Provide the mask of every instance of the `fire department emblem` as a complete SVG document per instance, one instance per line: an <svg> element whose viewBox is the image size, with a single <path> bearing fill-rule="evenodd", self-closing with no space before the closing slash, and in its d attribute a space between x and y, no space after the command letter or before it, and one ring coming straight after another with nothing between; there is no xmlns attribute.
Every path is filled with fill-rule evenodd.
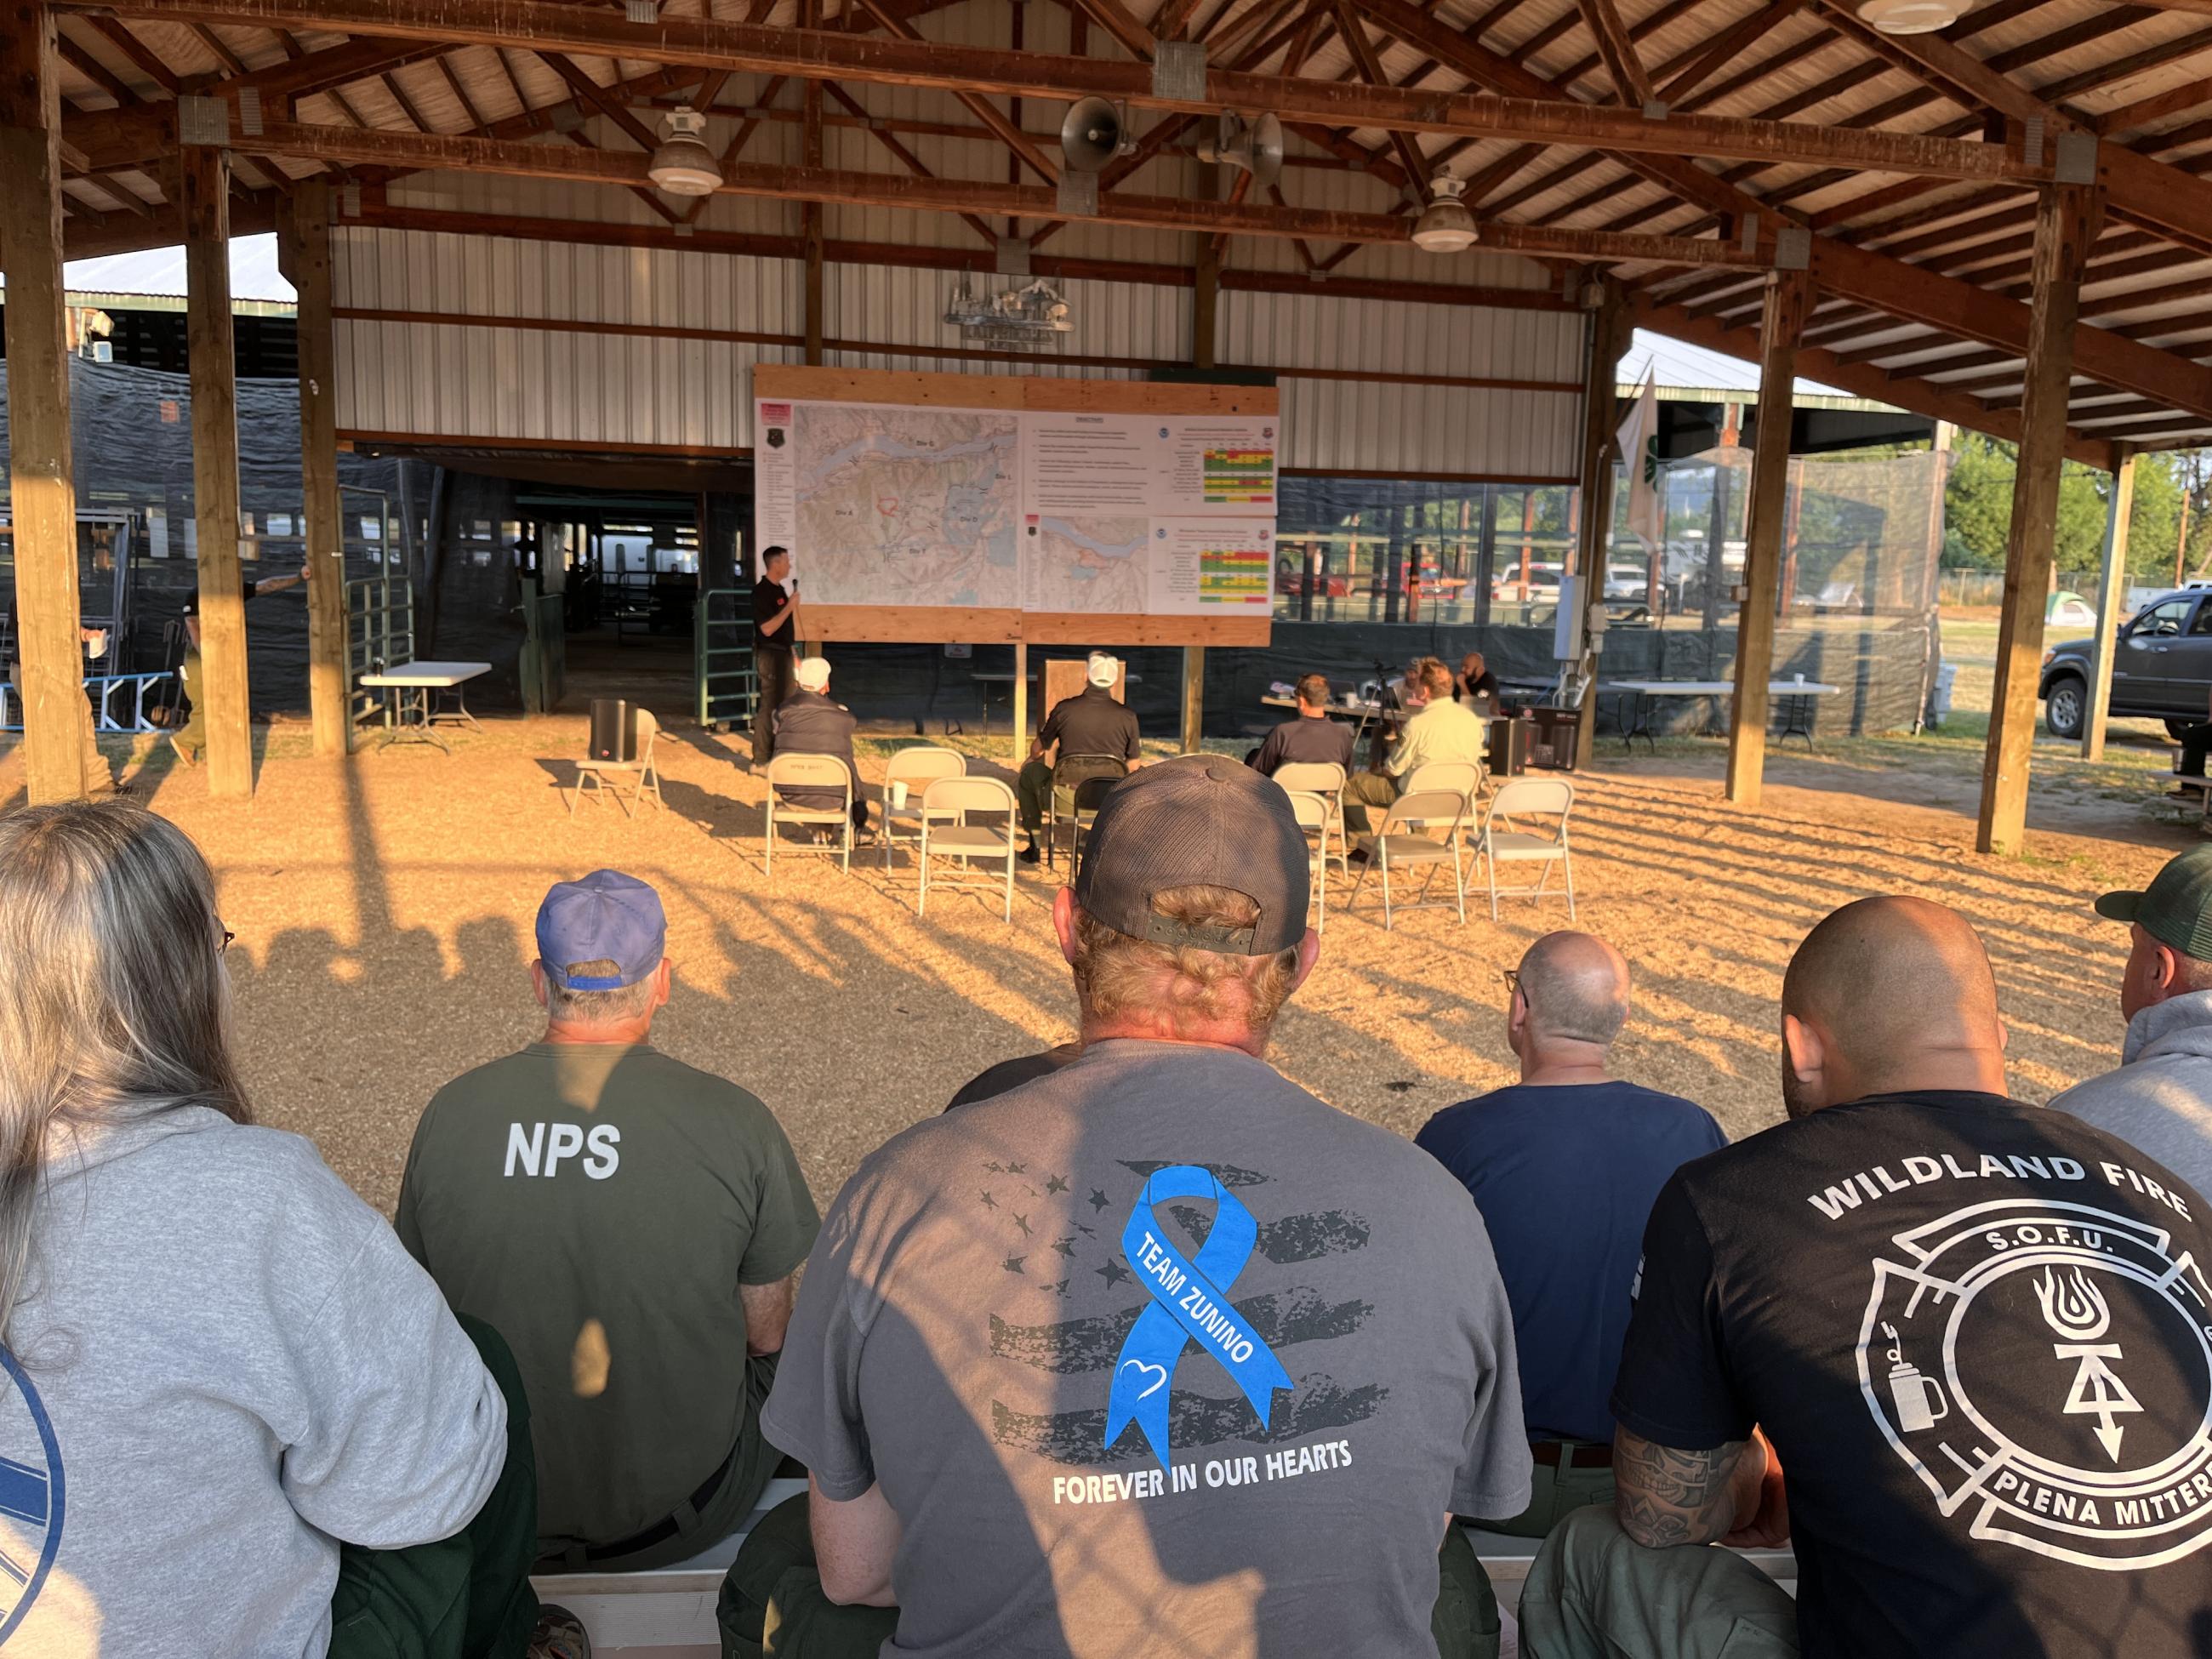
<svg viewBox="0 0 2212 1659"><path fill-rule="evenodd" d="M1999 1541L2092 1568L2124 1571L2177 1559L2212 1542L2212 1287L2202 1267L2161 1228L2086 1205L2027 1199L1969 1206L1893 1238L1893 1254L1878 1258L1856 1354L1863 1395L1884 1436L1949 1516L1976 1539Z"/></svg>

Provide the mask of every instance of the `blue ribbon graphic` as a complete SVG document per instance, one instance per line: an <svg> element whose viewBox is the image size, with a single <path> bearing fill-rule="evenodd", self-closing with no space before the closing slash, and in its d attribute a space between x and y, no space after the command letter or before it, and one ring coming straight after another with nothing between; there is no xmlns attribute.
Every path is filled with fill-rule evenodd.
<svg viewBox="0 0 2212 1659"><path fill-rule="evenodd" d="M1111 1447L1131 1420L1139 1424L1164 1471L1170 1469L1169 1410L1173 1375L1188 1343L1194 1341L1222 1365L1253 1407L1263 1427L1269 1422L1273 1390L1294 1389L1295 1383L1266 1343L1227 1300L1226 1293L1253 1252L1259 1228L1249 1210L1202 1166L1163 1167L1146 1181L1123 1228L1121 1244L1127 1263L1154 1301L1141 1313L1119 1351L1109 1401L1104 1443ZM1184 1256L1154 1218L1155 1205L1178 1197L1212 1200L1217 1212L1205 1243L1194 1259Z"/></svg>

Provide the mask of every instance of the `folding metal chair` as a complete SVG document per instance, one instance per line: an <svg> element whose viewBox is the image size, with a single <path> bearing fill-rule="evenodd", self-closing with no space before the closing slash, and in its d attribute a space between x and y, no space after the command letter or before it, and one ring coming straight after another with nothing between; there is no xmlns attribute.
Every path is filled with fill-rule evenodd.
<svg viewBox="0 0 2212 1659"><path fill-rule="evenodd" d="M1429 762L1413 769L1401 783L1402 794L1443 788L1462 793L1467 811L1462 827L1462 836L1472 834L1477 822L1483 769L1478 762Z"/></svg>
<svg viewBox="0 0 2212 1659"><path fill-rule="evenodd" d="M648 709L635 710L635 731L639 744L636 757L626 763L586 758L577 762L578 775L575 788L568 801L568 815L574 817L577 804L587 793L610 795L628 817L633 815L631 809L648 796L665 810L653 753L659 729L656 718ZM618 785L624 777L633 781L627 800Z"/></svg>
<svg viewBox="0 0 2212 1659"><path fill-rule="evenodd" d="M1056 764L1043 827L1048 868L1054 867L1060 827L1064 823L1069 827L1070 867L1067 879L1073 883L1083 842L1105 792L1127 775L1127 763L1123 757L1101 755L1073 755L1061 757Z"/></svg>
<svg viewBox="0 0 2212 1659"><path fill-rule="evenodd" d="M852 775L841 757L799 752L773 756L768 769L769 794L764 824L764 872L772 879L777 823L818 828L836 825L842 834L839 841L817 849L840 854L842 868L848 873L854 836L850 808L854 787ZM777 789L778 784L817 791L838 791L843 798L838 809L799 807L781 799ZM793 843L801 851L818 850Z"/></svg>
<svg viewBox="0 0 2212 1659"><path fill-rule="evenodd" d="M1562 867L1571 921L1576 916L1568 825L1573 802L1572 786L1562 778L1516 777L1502 781L1483 818L1478 856L1484 861L1489 885L1493 921L1497 921L1498 896L1528 896L1534 903L1545 895L1551 866L1555 862ZM1503 889L1497 884L1499 862L1532 862L1540 865L1539 880L1535 886ZM1514 820L1536 820L1556 817L1550 833L1519 828Z"/></svg>
<svg viewBox="0 0 2212 1659"><path fill-rule="evenodd" d="M1332 801L1319 793L1300 791L1290 793L1290 798L1299 827L1315 838L1310 842L1310 875L1312 878L1316 932L1325 932L1327 868L1331 856L1327 847L1332 818Z"/></svg>
<svg viewBox="0 0 2212 1659"><path fill-rule="evenodd" d="M1329 807L1329 831L1334 837L1337 850L1332 854L1348 876L1349 869L1343 813L1342 795L1347 775L1345 767L1334 763L1287 763L1279 765L1273 775L1276 782L1291 793L1309 793L1321 796Z"/></svg>
<svg viewBox="0 0 2212 1659"><path fill-rule="evenodd" d="M965 775L966 758L951 749L927 745L895 751L887 763L883 787L881 832L884 869L890 869L893 844L902 821L915 826L915 833L905 838L918 843L922 799L929 785L944 778ZM907 803L902 806L893 805L894 784L907 785Z"/></svg>
<svg viewBox="0 0 2212 1659"><path fill-rule="evenodd" d="M918 916L924 915L933 884L929 867L933 858L968 861L1002 860L1004 865L1002 911L1009 923L1013 894L1018 803L1012 789L999 778L963 776L940 778L928 785L920 802L918 855ZM936 884L942 890L992 891L1000 887L998 882L981 884L941 880ZM999 827L970 823L968 815L977 812L1004 816Z"/></svg>
<svg viewBox="0 0 2212 1659"><path fill-rule="evenodd" d="M1419 908L1430 902L1427 896L1439 865L1449 864L1454 872L1455 900L1460 921L1463 926L1465 886L1460 830L1466 808L1464 797L1454 789L1403 793L1390 807L1378 830L1357 838L1355 845L1367 852L1367 861L1347 901L1348 912L1370 872L1380 870L1387 931L1394 926L1393 872L1418 867L1427 869L1418 900L1396 908ZM1446 830L1440 841L1428 832L1439 824Z"/></svg>

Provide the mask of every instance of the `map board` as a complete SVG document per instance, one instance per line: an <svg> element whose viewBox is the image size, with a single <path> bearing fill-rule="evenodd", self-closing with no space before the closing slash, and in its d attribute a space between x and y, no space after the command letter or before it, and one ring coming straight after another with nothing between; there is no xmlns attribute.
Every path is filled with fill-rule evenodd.
<svg viewBox="0 0 2212 1659"><path fill-rule="evenodd" d="M1274 389L762 367L756 368L756 546L787 545L813 634L829 639L1176 644L1265 644L1273 608L1277 435Z"/></svg>

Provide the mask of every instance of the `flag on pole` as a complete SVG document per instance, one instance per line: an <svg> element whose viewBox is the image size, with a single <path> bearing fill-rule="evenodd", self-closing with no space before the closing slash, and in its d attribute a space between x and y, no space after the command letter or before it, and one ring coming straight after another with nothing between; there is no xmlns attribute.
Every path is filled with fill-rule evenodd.
<svg viewBox="0 0 2212 1659"><path fill-rule="evenodd" d="M1618 452L1627 473L1628 495L1626 526L1649 549L1658 547L1662 536L1656 487L1658 425L1654 370L1648 368L1645 380L1617 432Z"/></svg>

